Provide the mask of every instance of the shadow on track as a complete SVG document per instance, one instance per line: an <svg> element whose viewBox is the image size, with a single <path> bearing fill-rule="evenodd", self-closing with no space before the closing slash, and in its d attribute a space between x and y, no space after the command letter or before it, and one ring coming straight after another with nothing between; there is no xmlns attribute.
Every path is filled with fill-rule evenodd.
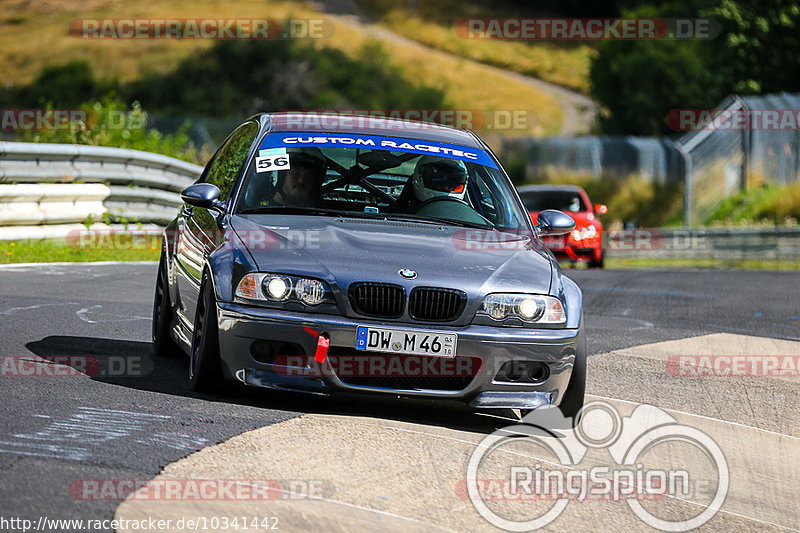
<svg viewBox="0 0 800 533"><path fill-rule="evenodd" d="M68 365L96 381L139 390L219 402L302 413L314 413L372 417L488 434L518 421L511 410L496 414L475 413L459 402L450 402L399 398L394 396L338 394L334 397L246 387L231 382L223 394L196 393L190 389L188 379L188 357L168 358L156 357L149 342L102 338L55 335L27 343L26 348L39 357L50 360L54 364Z"/></svg>

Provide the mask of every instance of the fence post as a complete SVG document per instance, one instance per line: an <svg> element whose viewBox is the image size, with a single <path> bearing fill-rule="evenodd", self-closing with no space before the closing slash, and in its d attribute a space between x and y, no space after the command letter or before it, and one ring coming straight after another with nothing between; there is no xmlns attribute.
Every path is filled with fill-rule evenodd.
<svg viewBox="0 0 800 533"><path fill-rule="evenodd" d="M691 228L692 224L693 192L692 161L691 156L681 142L675 143L675 147L682 157L684 161L684 225L687 229Z"/></svg>
<svg viewBox="0 0 800 533"><path fill-rule="evenodd" d="M739 105L742 111L746 112L746 126L742 133L741 143L742 157L740 172L740 182L739 184L740 192L746 192L748 187L751 142L752 118L749 107L744 100L738 95L734 95L733 98Z"/></svg>

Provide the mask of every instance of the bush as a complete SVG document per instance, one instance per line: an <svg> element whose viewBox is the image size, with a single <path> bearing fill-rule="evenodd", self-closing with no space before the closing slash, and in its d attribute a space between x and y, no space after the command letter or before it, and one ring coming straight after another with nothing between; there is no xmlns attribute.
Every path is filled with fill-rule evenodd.
<svg viewBox="0 0 800 533"><path fill-rule="evenodd" d="M120 101L112 98L107 98L101 101L94 100L78 106L86 113L86 120L71 123L68 128L23 131L21 140L31 142L80 144L126 148L158 153L195 163L201 163L209 157L205 150L198 151L186 133L190 126L187 121L175 135L164 135L155 130L146 128L147 114L138 102L134 102L130 108ZM47 104L48 109L53 109L53 104Z"/></svg>
<svg viewBox="0 0 800 533"><path fill-rule="evenodd" d="M95 77L90 64L82 60L75 60L65 64L44 67L34 81L29 85L17 90L12 90L8 97L9 101L20 107L43 107L50 103L56 103L59 108L77 108L82 103L105 94L116 84L111 81L98 81Z"/></svg>
<svg viewBox="0 0 800 533"><path fill-rule="evenodd" d="M146 77L122 91L128 99L144 102L150 110L170 114L196 114L219 117L242 117L265 111L316 109L368 109L439 108L446 107L443 91L407 80L401 68L391 65L388 55L379 44L368 44L361 49L357 59L351 59L339 50L328 48L319 49L305 42L278 39L266 41L220 41L209 49L182 62L173 73Z"/></svg>
<svg viewBox="0 0 800 533"><path fill-rule="evenodd" d="M684 1L660 2L654 1L654 5L644 4L624 13L624 17L661 18L705 18L714 20L720 27L720 34L712 39L670 40L603 41L598 46L590 71L592 94L609 113L600 120L603 132L609 134L653 135L676 133L666 128L665 117L671 109L714 108L727 94L736 93L745 95L800 90L800 38L796 29L800 23L800 0L701 0L692 4Z"/></svg>

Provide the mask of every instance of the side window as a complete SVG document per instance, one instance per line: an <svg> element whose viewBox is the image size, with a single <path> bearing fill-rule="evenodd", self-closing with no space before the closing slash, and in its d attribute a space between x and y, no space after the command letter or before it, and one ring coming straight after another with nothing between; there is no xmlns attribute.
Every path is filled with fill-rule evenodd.
<svg viewBox="0 0 800 533"><path fill-rule="evenodd" d="M247 154L258 132L258 126L254 123L250 122L239 127L220 149L217 153L203 181L217 186L221 192L220 200L226 201L229 196L237 178L247 162Z"/></svg>

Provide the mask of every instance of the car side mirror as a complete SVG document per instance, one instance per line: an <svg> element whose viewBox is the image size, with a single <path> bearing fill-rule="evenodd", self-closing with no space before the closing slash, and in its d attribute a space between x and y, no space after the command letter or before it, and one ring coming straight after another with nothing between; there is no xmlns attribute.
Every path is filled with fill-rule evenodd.
<svg viewBox="0 0 800 533"><path fill-rule="evenodd" d="M219 200L221 193L219 188L213 184L205 183L198 183L188 187L181 192L181 197L184 202L192 206L216 210L221 212L224 211L224 204Z"/></svg>
<svg viewBox="0 0 800 533"><path fill-rule="evenodd" d="M537 218L537 226L539 235L543 236L550 235L560 235L568 233L575 228L575 221L569 216L561 211L549 209L540 212Z"/></svg>
<svg viewBox="0 0 800 533"><path fill-rule="evenodd" d="M604 204L596 204L595 203L594 208L595 213L599 215L603 215L607 213L608 209L606 205Z"/></svg>

